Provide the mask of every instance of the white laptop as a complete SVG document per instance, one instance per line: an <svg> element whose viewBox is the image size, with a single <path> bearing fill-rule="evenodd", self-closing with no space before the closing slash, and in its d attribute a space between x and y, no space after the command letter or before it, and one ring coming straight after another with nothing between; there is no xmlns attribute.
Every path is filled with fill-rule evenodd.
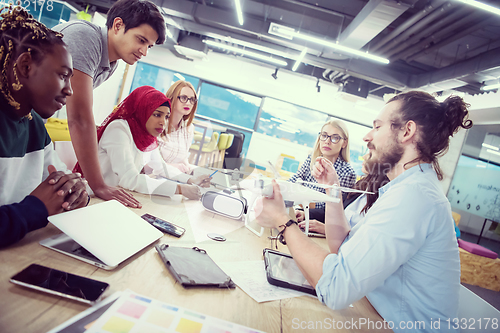
<svg viewBox="0 0 500 333"><path fill-rule="evenodd" d="M163 233L158 230L132 211L115 200L112 200L48 217L49 221L64 233L41 241L40 244L44 246L107 270L114 269L122 262L163 236Z"/></svg>

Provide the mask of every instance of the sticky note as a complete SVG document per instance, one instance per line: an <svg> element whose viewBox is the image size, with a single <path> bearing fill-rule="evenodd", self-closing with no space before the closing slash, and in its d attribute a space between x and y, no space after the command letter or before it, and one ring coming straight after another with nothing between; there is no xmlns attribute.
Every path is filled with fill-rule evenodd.
<svg viewBox="0 0 500 333"><path fill-rule="evenodd" d="M146 310L148 306L141 305L133 302L127 301L118 309L118 312L123 314L134 318L139 319Z"/></svg>
<svg viewBox="0 0 500 333"><path fill-rule="evenodd" d="M134 322L129 321L119 317L113 316L102 326L102 329L108 332L115 333L127 333L133 328L134 324Z"/></svg>
<svg viewBox="0 0 500 333"><path fill-rule="evenodd" d="M197 322L184 318L181 318L178 325L176 329L176 332L183 333L199 333L201 330L204 324Z"/></svg>
<svg viewBox="0 0 500 333"><path fill-rule="evenodd" d="M165 328L169 328L173 321L175 317L173 314L168 313L154 309L155 310L151 311L146 321L148 322Z"/></svg>

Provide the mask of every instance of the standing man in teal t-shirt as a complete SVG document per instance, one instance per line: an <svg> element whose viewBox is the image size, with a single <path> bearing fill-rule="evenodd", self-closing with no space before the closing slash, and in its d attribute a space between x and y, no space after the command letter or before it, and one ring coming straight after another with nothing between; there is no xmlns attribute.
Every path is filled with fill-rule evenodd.
<svg viewBox="0 0 500 333"><path fill-rule="evenodd" d="M117 61L121 59L131 66L147 54L148 49L157 44L162 44L165 40L165 23L162 15L154 3L146 0L119 0L108 10L106 27L101 27L86 21L74 21L58 25L53 29L63 33L65 42L73 58L74 74L71 81L74 94L67 98L67 111L68 123L72 142L79 163L91 188L96 196L106 200L115 199L127 206L134 207L141 207L140 203L125 190L105 185L99 164L96 128L92 107L93 103L93 90L110 77L117 67Z"/></svg>

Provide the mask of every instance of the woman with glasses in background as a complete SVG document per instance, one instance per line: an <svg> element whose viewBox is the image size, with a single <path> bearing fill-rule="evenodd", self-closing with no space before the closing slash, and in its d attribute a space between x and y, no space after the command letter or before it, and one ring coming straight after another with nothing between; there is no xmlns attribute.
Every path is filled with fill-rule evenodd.
<svg viewBox="0 0 500 333"><path fill-rule="evenodd" d="M171 113L168 127L158 139L161 154L164 160L168 165L173 166L179 170L179 174L176 178L182 180L182 176L188 184L193 183L205 187L210 186L210 178L206 175L202 175L198 177L190 177L196 165L192 165L188 162L189 150L193 140L194 134L194 125L192 124L197 107L198 99L194 88L192 84L184 80L180 80L171 85L166 93L166 97L172 101Z"/></svg>
<svg viewBox="0 0 500 333"><path fill-rule="evenodd" d="M356 181L356 175L354 170L349 163L349 134L344 122L336 119L327 122L323 125L314 146L313 152L307 158L295 175L288 180L295 183L299 179L307 182L318 183L311 174L311 169L314 165L317 157L321 156L330 160L333 164L339 179L339 186L344 187L352 188ZM315 208L310 210L310 219L316 219L318 212L324 216L325 202L316 203ZM325 189L311 184L305 184L303 185L323 193L326 193ZM300 223L304 218L304 212L297 209L296 214L297 219Z"/></svg>

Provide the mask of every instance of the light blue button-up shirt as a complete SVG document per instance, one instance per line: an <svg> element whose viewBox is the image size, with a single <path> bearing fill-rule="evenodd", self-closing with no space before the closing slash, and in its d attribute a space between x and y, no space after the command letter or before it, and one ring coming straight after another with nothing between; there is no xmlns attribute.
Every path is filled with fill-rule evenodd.
<svg viewBox="0 0 500 333"><path fill-rule="evenodd" d="M379 189L379 198L364 217L351 231L348 238L339 249L339 254L329 254L323 264L323 274L316 287L318 298L332 309L341 309L366 296L377 311L392 327L395 332L453 332L453 319L457 317L460 285L460 267L459 254L450 205L441 188L435 172L429 164L423 164L409 169L387 184Z"/></svg>

